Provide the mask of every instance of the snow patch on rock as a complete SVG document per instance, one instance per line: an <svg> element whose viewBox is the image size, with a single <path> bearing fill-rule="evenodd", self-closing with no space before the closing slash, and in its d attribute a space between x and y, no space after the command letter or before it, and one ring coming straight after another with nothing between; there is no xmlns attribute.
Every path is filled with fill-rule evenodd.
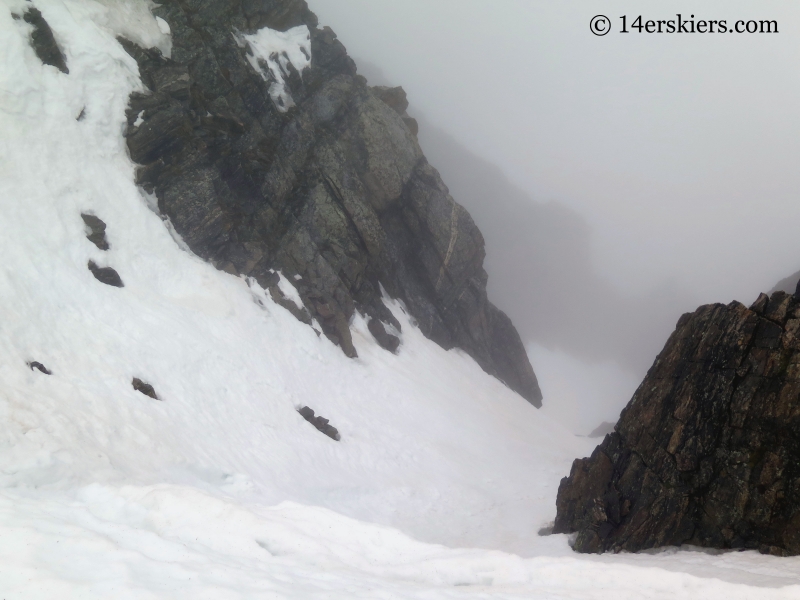
<svg viewBox="0 0 800 600"><path fill-rule="evenodd" d="M115 34L131 41L144 48L158 48L168 59L171 55L172 44L169 25L159 17L154 17L150 11L158 5L149 0L97 0L98 5L95 20Z"/></svg>
<svg viewBox="0 0 800 600"><path fill-rule="evenodd" d="M282 32L266 27L251 35L236 33L235 36L240 47L247 47L249 51L247 58L254 70L262 75L265 81L272 81L268 93L279 112L285 112L295 104L287 87L285 77L289 76L289 64L300 74L311 64L311 46L310 33L307 26L301 25Z"/></svg>
<svg viewBox="0 0 800 600"><path fill-rule="evenodd" d="M279 271L276 272L279 278L278 287L286 298L290 300L300 309L304 309L304 304L300 295L295 286Z"/></svg>

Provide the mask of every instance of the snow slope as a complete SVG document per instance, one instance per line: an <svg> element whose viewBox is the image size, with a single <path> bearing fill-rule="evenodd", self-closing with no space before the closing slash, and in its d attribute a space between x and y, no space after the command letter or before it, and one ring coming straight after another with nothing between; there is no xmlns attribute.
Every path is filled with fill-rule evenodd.
<svg viewBox="0 0 800 600"><path fill-rule="evenodd" d="M599 598L797 598L800 594L799 562L748 553L721 555L682 551L646 555L587 557L571 553L566 536L538 536L536 532L554 518L555 489L573 460L592 449L484 372L463 352L443 350L423 337L396 301L385 300L404 327L398 356L378 348L360 317L352 325L359 358L354 361L272 301L256 284L218 271L187 252L136 185L122 135L128 94L141 87L135 63L114 39L122 33L142 43L168 48L165 31L137 1L39 0L35 2L66 53L69 76L40 63L27 41L30 26L10 15L25 10L25 0L0 0L0 418L0 590L3 598ZM110 249L103 253L87 240L81 212L92 213L106 221ZM295 411L307 404L341 431L340 443L320 434ZM88 260L117 269L126 287L103 286L87 269ZM153 384L161 402L132 389L133 376ZM53 371L50 377L25 365L35 359Z"/></svg>

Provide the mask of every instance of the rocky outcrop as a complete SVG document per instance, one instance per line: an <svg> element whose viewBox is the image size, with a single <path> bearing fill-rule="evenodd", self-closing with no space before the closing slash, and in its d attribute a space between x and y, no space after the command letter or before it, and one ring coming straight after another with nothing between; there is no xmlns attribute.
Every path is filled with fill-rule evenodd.
<svg viewBox="0 0 800 600"><path fill-rule="evenodd" d="M265 288L276 288L278 268L295 283L306 309L327 336L349 356L355 356L348 323L356 310L399 330L400 326L382 302L381 285L390 296L402 299L424 334L445 348L462 347L484 368L538 407L542 396L520 338L509 319L487 300L483 237L467 212L450 195L438 173L424 158L407 115L405 95L396 89L371 89L330 28L317 28L317 19L302 0L244 0L240 2L171 0L153 9L172 29L172 57L121 41L136 59L148 93L131 95L126 137L132 159L139 164L138 183L158 197L158 206L194 252L229 273L251 276ZM383 346L395 350L397 345L386 337Z"/></svg>
<svg viewBox="0 0 800 600"><path fill-rule="evenodd" d="M577 532L574 547L579 552L628 551L685 543L716 548L751 548L777 555L800 554L800 298L778 291L769 297L763 294L749 309L739 303L708 305L680 318L676 329L621 416L614 432L607 436L589 458L575 460L569 477L563 479L558 491L555 533Z"/></svg>

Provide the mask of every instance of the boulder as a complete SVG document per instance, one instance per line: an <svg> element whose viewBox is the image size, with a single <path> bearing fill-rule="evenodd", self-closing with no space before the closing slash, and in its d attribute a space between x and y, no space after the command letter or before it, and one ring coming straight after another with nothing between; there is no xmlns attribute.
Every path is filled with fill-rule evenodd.
<svg viewBox="0 0 800 600"><path fill-rule="evenodd" d="M124 284L116 270L110 267L100 267L93 261L88 261L88 268L96 279L102 283L110 286L122 288Z"/></svg>
<svg viewBox="0 0 800 600"><path fill-rule="evenodd" d="M106 225L101 219L94 215L82 213L81 216L88 230L87 239L93 243L99 250L107 251L110 247L105 235Z"/></svg>
<svg viewBox="0 0 800 600"><path fill-rule="evenodd" d="M335 441L340 441L341 437L337 429L329 424L329 420L319 416L315 416L315 412L307 406L302 406L298 411L304 419L310 423L319 431L323 433Z"/></svg>
<svg viewBox="0 0 800 600"><path fill-rule="evenodd" d="M368 323L368 328L370 332L381 347L395 354L400 344L400 339L396 336L387 332L383 323L379 319L371 318Z"/></svg>
<svg viewBox="0 0 800 600"><path fill-rule="evenodd" d="M151 384L147 383L142 380L138 378L134 377L132 380L132 385L135 390L151 398L156 400L160 400Z"/></svg>

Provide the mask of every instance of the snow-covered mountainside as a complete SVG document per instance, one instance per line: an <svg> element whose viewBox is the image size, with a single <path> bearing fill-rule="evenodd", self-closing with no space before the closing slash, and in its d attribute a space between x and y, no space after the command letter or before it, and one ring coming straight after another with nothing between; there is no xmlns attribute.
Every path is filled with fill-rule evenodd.
<svg viewBox="0 0 800 600"><path fill-rule="evenodd" d="M300 322L252 280L222 272L189 252L168 221L157 214L156 199L137 187L123 134L129 93L143 90L136 63L116 39L119 34L142 45L169 49L168 27L154 19L143 1L35 0L63 52L69 74L40 61L30 43L33 25L23 17L33 4L24 0L1 0L0 7L0 359L0 591L3 599L132 598L697 598L796 598L800 592L799 563L746 553L721 556L688 551L643 555L589 557L573 555L566 535L537 536L554 519L556 486L575 456L585 455L593 444L570 435L459 350L446 351L421 333L400 302L384 295L385 306L403 326L397 355L380 348L359 313L350 330L359 358L349 359L327 338ZM318 431L297 412L307 405L339 431L339 442ZM285 298L296 297L289 277L279 281Z"/></svg>

